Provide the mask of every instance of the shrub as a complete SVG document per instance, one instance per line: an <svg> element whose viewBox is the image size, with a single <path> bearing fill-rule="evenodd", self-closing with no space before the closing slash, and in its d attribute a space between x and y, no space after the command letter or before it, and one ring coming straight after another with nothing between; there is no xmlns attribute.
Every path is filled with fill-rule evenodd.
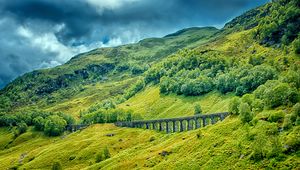
<svg viewBox="0 0 300 170"><path fill-rule="evenodd" d="M150 136L149 142L151 142L155 141L155 137L153 135L151 138Z"/></svg>
<svg viewBox="0 0 300 170"><path fill-rule="evenodd" d="M233 100L232 98L229 104L229 113L234 115L238 115L239 113L239 109L240 101L238 97L234 97Z"/></svg>
<svg viewBox="0 0 300 170"><path fill-rule="evenodd" d="M140 91L145 87L145 83L144 80L138 80L136 83L127 90L124 97L127 99L131 98L133 96Z"/></svg>
<svg viewBox="0 0 300 170"><path fill-rule="evenodd" d="M200 104L196 104L194 107L194 114L197 115L198 115L202 114L202 110Z"/></svg>
<svg viewBox="0 0 300 170"><path fill-rule="evenodd" d="M241 102L246 103L251 107L254 99L254 96L250 94L246 94L242 96L241 101Z"/></svg>
<svg viewBox="0 0 300 170"><path fill-rule="evenodd" d="M25 133L26 132L28 127L26 123L24 122L20 122L22 123L19 123L18 122L17 127L19 134Z"/></svg>
<svg viewBox="0 0 300 170"><path fill-rule="evenodd" d="M131 70L132 74L135 75L143 73L146 69L147 68L134 64L130 67L132 67Z"/></svg>
<svg viewBox="0 0 300 170"><path fill-rule="evenodd" d="M274 136L270 138L271 144L271 148L267 154L267 158L280 157L280 156L282 153L282 145L278 136Z"/></svg>
<svg viewBox="0 0 300 170"><path fill-rule="evenodd" d="M300 116L300 103L296 103L293 107L292 110L294 111L292 113L296 116Z"/></svg>
<svg viewBox="0 0 300 170"><path fill-rule="evenodd" d="M43 131L45 123L45 119L43 117L39 116L35 118L34 117L33 122L34 126L36 130Z"/></svg>
<svg viewBox="0 0 300 170"><path fill-rule="evenodd" d="M219 75L216 79L217 79L216 82L216 86L219 91L224 94L228 92L234 91L236 87L237 84L235 78L233 74L229 73L225 74L223 74Z"/></svg>
<svg viewBox="0 0 300 170"><path fill-rule="evenodd" d="M254 99L254 101L252 103L252 110L255 111L259 112L263 110L264 108L264 104L263 100L258 99Z"/></svg>
<svg viewBox="0 0 300 170"><path fill-rule="evenodd" d="M293 41L293 49L296 54L300 54L300 38L299 38Z"/></svg>
<svg viewBox="0 0 300 170"><path fill-rule="evenodd" d="M288 130L288 129L292 128L293 124L292 119L291 121L292 116L293 115L289 114L285 116L284 119L283 124L283 128L284 130Z"/></svg>
<svg viewBox="0 0 300 170"><path fill-rule="evenodd" d="M250 106L246 103L241 103L239 107L240 118L243 123L247 123L249 122L253 119L253 115L250 109Z"/></svg>
<svg viewBox="0 0 300 170"><path fill-rule="evenodd" d="M105 147L103 151L104 160L105 159L107 159L111 157L110 153L107 147Z"/></svg>
<svg viewBox="0 0 300 170"><path fill-rule="evenodd" d="M290 88L288 84L284 83L280 83L274 87L267 88L264 93L264 101L268 106L272 108L282 105L286 105L290 103L295 103L298 99L298 95L296 91Z"/></svg>
<svg viewBox="0 0 300 170"><path fill-rule="evenodd" d="M52 170L62 170L62 166L60 162L54 162L52 166Z"/></svg>
<svg viewBox="0 0 300 170"><path fill-rule="evenodd" d="M271 113L268 118L268 121L271 122L283 122L283 118L285 117L285 113L282 111L276 111L278 112Z"/></svg>
<svg viewBox="0 0 300 170"><path fill-rule="evenodd" d="M297 151L300 147L300 127L298 126L294 128L292 132L289 133L286 137L284 141L285 141L285 147L288 152L295 151Z"/></svg>
<svg viewBox="0 0 300 170"><path fill-rule="evenodd" d="M50 136L57 136L63 133L66 125L67 125L67 123L63 118L56 115L52 115L54 116L49 116L46 120L46 121L44 129L45 134L49 135Z"/></svg>
<svg viewBox="0 0 300 170"><path fill-rule="evenodd" d="M251 159L255 161L259 161L266 157L267 152L268 152L265 146L266 146L267 142L267 141L266 137L262 134L259 133L255 138L254 142L252 144L251 149L252 147L252 152L250 156Z"/></svg>
<svg viewBox="0 0 300 170"><path fill-rule="evenodd" d="M96 156L96 158L95 162L98 163L107 159L110 158L110 153L107 147L106 147L101 151L103 152L98 153Z"/></svg>
<svg viewBox="0 0 300 170"><path fill-rule="evenodd" d="M96 158L95 162L98 163L104 160L102 151L101 153L99 153L97 154L95 160Z"/></svg>

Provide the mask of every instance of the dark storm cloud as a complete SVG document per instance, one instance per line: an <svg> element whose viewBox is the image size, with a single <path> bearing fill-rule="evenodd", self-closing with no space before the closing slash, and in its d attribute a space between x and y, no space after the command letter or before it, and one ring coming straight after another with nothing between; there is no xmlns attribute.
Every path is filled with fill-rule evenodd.
<svg viewBox="0 0 300 170"><path fill-rule="evenodd" d="M248 9L252 8L267 2L267 0L157 0L60 0L0 0L0 59L2 67L0 67L0 88L17 76L26 72L34 69L53 66L65 62L78 52L82 52L95 47L104 46L112 46L136 41L142 38L153 36L162 36L182 28L194 26L213 26L222 27L224 23Z"/></svg>

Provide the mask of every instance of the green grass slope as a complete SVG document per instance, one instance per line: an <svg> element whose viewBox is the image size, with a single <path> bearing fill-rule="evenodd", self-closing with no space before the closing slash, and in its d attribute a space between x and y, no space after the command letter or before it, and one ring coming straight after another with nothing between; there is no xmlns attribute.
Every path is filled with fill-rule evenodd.
<svg viewBox="0 0 300 170"><path fill-rule="evenodd" d="M150 38L142 40L138 43L119 46L111 48L100 48L74 57L65 64L54 68L34 71L26 74L13 81L0 91L0 99L1 103L0 111L5 112L9 112L15 110L24 110L24 107L29 108L33 108L46 109L55 105L63 103L68 100L85 100L81 102L91 105L96 101L102 100L94 97L93 100L89 100L92 91L95 95L102 95L108 91L114 91L114 87L110 88L105 84L120 84L120 90L116 93L112 92L111 96L118 94L123 92L124 87L128 86L128 79L136 78L153 64L157 63L163 58L173 53L182 48L191 48L207 42L218 30L212 27L204 27L202 28L185 29L184 33L179 34L175 36L169 36L161 38ZM64 108L61 110L69 113L73 112L77 109L77 112L87 105L76 102L80 107L75 109L70 109ZM105 91L95 90L104 86ZM69 105L67 101L64 105ZM55 108L52 110L59 110Z"/></svg>
<svg viewBox="0 0 300 170"><path fill-rule="evenodd" d="M196 104L200 104L202 108L203 113L214 113L226 111L228 110L228 105L229 101L233 95L232 94L224 95L216 91L210 93L202 96L179 96L174 94L168 95L160 94L158 87L152 86L139 93L125 102L119 105L118 107L127 110L131 110L135 113L141 114L144 119L154 119L163 118L178 117L194 115L194 107Z"/></svg>
<svg viewBox="0 0 300 170"><path fill-rule="evenodd" d="M149 130L122 128L118 128L110 124L98 125L91 126L84 130L59 137L52 138L46 137L42 134L30 131L13 140L7 129L1 128L1 136L6 136L7 141L1 141L1 148L7 148L0 151L0 164L3 169L14 167L21 169L50 169L54 162L60 162L64 169L144 169L150 168L157 169L260 169L265 168L296 169L299 165L300 161L298 155L294 153L288 156L283 156L278 160L274 158L262 161L255 161L250 159L252 151L257 147L262 147L267 150L272 144L272 139L266 142L261 144L260 139L251 139L259 135L264 137L263 139L277 137L269 133L270 128L270 124L265 124L258 127L243 126L238 118L230 117L223 122L200 129L181 133L166 134ZM102 152L102 149L107 147L110 153L111 157L99 163L96 162L96 155ZM277 138L285 138L287 134L281 134ZM107 136L107 134L114 134L114 136Z"/></svg>

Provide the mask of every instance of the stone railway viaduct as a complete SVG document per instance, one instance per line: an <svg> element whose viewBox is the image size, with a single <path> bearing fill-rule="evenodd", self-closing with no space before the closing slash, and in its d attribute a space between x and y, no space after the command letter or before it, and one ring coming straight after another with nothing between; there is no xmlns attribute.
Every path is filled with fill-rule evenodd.
<svg viewBox="0 0 300 170"><path fill-rule="evenodd" d="M210 124L214 124L218 121L221 121L225 119L229 114L228 112L221 112L223 113L219 113L200 115L196 115L187 117L171 118L164 119L150 120L137 121L123 122L115 122L115 125L121 127L141 128L146 129L151 129L160 131L164 131L167 133L177 132L181 132L189 130L197 129L201 127L205 127L205 126Z"/></svg>
<svg viewBox="0 0 300 170"><path fill-rule="evenodd" d="M201 128L199 127L204 127L210 124L215 124L216 122L224 120L229 114L228 112L220 112L222 113L217 113L201 115L197 115L185 117L173 118L162 119L152 120L130 121L126 122L115 122L114 124L119 127L141 128L146 129L151 129L159 131L164 131L167 133L177 132L181 132ZM88 125L81 124L75 125L67 125L65 129L73 132L82 129L86 128Z"/></svg>

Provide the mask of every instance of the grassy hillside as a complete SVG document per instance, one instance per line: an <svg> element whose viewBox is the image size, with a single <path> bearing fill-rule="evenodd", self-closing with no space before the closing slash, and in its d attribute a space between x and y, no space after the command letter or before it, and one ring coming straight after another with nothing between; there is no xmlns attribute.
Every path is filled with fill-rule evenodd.
<svg viewBox="0 0 300 170"><path fill-rule="evenodd" d="M41 108L46 109L50 106L54 111L61 109L51 107L63 103L67 106L69 102L80 104L78 108L62 108L61 110L70 113L78 115L80 110L85 107L103 99L98 97L91 97L91 92L94 95L105 97L104 93L110 92L110 97L124 92L122 90L130 83L145 71L154 64L158 62L163 58L173 53L182 48L188 48L197 46L208 41L218 30L212 27L205 27L203 28L197 28L187 29L183 32L179 34L167 36L162 38L151 38L143 40L135 44L130 44L112 48L104 48L96 49L86 53L73 57L70 61L63 65L48 69L34 71L18 78L4 88L0 92L1 112L9 112L20 109L29 108ZM119 84L121 88L116 91L115 87L110 88L108 84ZM97 89L106 89L102 91Z"/></svg>
<svg viewBox="0 0 300 170"><path fill-rule="evenodd" d="M274 124L266 123L258 127L243 126L238 118L230 117L223 122L200 129L182 133L166 134L148 130L124 128L117 128L111 124L97 125L93 125L82 131L77 132L64 136L52 138L47 137L39 133L29 131L10 142L12 137L7 129L1 129L1 136L4 136L7 141L1 140L1 148L6 147L0 154L1 167L5 169L10 167L17 166L21 169L50 169L54 161L61 162L64 169L145 169L149 168L162 169L197 169L201 168L208 169L253 169L272 168L295 169L299 166L300 160L296 153L292 153L287 157L283 155L280 159L276 158L272 158L262 161L256 161L250 159L252 151L257 147L263 147L269 155L271 151L270 149L273 141L268 138L286 138L286 134L282 134L278 136L269 133ZM111 157L102 162L96 163L96 155L102 152L102 149L107 147L110 153ZM251 139L258 135L264 136L259 139ZM267 140L266 144L259 140ZM111 137L106 135L108 134L115 134Z"/></svg>
<svg viewBox="0 0 300 170"><path fill-rule="evenodd" d="M300 130L300 58L299 54L300 40L298 27L300 15L299 2L295 0L278 0L249 11L231 21L220 30L210 27L185 29L161 38L148 38L137 43L111 48L100 48L74 57L64 65L49 69L34 71L18 78L0 91L0 149L0 166L5 168L50 169L55 163L66 169L183 169L297 169L300 165ZM201 108L202 114L229 111L231 115L222 122L201 129L180 133L168 134L142 129L119 128L109 123L119 120L154 119L194 115L196 106ZM63 127L68 123L74 123L72 116L79 123L95 124L83 130L72 133L63 132ZM62 127L61 137L50 137L53 124Z"/></svg>
<svg viewBox="0 0 300 170"><path fill-rule="evenodd" d="M154 86L155 87L150 87L139 93L125 102L119 105L118 107L127 110L131 110L135 113L139 113L146 119L168 118L173 117L178 117L194 115L194 105L199 104L201 105L203 113L213 113L220 112L228 110L228 106L229 100L233 95L232 94L224 95L216 91L202 96L178 96L174 94L170 95L164 95L159 93L159 88Z"/></svg>

